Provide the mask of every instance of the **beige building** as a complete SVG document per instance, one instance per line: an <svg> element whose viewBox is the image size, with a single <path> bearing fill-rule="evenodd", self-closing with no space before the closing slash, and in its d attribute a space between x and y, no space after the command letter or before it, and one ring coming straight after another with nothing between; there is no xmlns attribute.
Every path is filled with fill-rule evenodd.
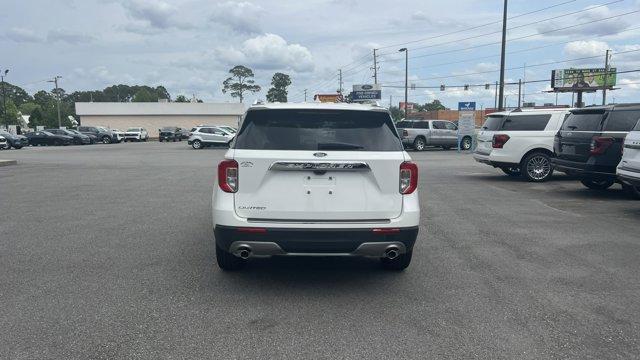
<svg viewBox="0 0 640 360"><path fill-rule="evenodd" d="M178 103L168 102L148 103L94 102L85 103L75 102L76 113L80 118L80 124L84 126L102 126L125 131L131 127L142 127L148 130L150 137L158 137L158 129L167 126L177 126L188 130L197 125L225 125L238 127L239 121L245 110L244 105L240 103Z"/></svg>

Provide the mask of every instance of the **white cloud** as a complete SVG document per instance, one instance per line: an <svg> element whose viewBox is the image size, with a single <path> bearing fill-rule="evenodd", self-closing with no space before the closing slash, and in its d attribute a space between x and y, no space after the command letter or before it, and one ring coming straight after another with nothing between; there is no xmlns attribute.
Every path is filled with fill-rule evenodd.
<svg viewBox="0 0 640 360"><path fill-rule="evenodd" d="M602 55L603 57L607 49L610 49L609 45L605 42L596 40L591 40L587 41L577 41L571 42L565 45L564 49L564 53L567 58L577 58L595 56Z"/></svg>
<svg viewBox="0 0 640 360"><path fill-rule="evenodd" d="M14 27L5 32L5 37L13 41L18 42L23 42L21 43L30 42L35 43L42 42L44 39L38 35L33 31L29 29Z"/></svg>
<svg viewBox="0 0 640 360"><path fill-rule="evenodd" d="M218 48L215 52L216 58L220 61L227 64L238 64L245 63L260 69L289 69L299 72L308 72L314 69L313 57L307 48L298 44L289 44L280 36L273 34L264 34L244 41L240 49L232 48Z"/></svg>
<svg viewBox="0 0 640 360"><path fill-rule="evenodd" d="M615 34L623 30L627 29L630 25L629 21L624 17L616 17L606 20L602 20L619 14L619 12L614 13L606 6L602 6L598 7L590 6L586 12L581 13L569 22L561 22L557 21L543 22L537 27L538 32L543 33L573 25L585 24L560 31L554 31L548 34L544 34L544 36L559 36L574 35L601 36Z"/></svg>
<svg viewBox="0 0 640 360"><path fill-rule="evenodd" d="M73 44L87 43L92 41L93 37L89 35L71 32L70 31L57 29L58 30L53 30L49 31L47 37L47 41L52 42L63 42Z"/></svg>
<svg viewBox="0 0 640 360"><path fill-rule="evenodd" d="M261 7L250 2L240 2L229 1L215 5L214 11L210 17L211 21L224 25L239 33L257 33L261 32L260 23L260 16L264 11Z"/></svg>
<svg viewBox="0 0 640 360"><path fill-rule="evenodd" d="M167 2L160 0L127 0L122 3L122 5L128 12L130 16L137 20L141 20L153 28L166 30L172 28L187 29L191 27L189 23L179 20L176 15L178 13L176 7Z"/></svg>

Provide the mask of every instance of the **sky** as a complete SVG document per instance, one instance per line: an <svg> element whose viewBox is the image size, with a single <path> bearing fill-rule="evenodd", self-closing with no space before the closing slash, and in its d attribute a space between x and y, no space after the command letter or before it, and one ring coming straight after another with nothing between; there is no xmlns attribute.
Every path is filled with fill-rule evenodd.
<svg viewBox="0 0 640 360"><path fill-rule="evenodd" d="M33 93L41 89L51 90L52 86L45 81L61 75L60 86L68 91L101 89L114 84L165 86L174 97L180 94L197 97L209 102L237 102L222 91L222 84L234 64L251 67L263 91L246 97L246 103L264 99L274 72L290 74L289 101L303 101L306 88L309 101L314 93L334 93L339 86L338 69L342 69L344 89L350 90L353 85L373 83L373 49L378 48L378 81L383 87L383 104L397 104L404 96L404 53L397 52L402 46L409 49L409 83L416 87L409 90L409 101L423 103L438 99L454 109L459 101L476 101L479 107L494 107L494 88L472 87L467 91L453 86L494 83L499 77L502 0L303 0L204 1L200 0L0 0L0 70L11 69L6 80ZM556 102L556 95L549 93L551 70L573 67L603 67L607 48L613 50L611 63L619 72L640 69L640 25L635 21L640 14L640 0L509 0L506 72L506 82L541 80L524 86L524 101L540 103ZM618 90L609 93L609 99L618 102L637 102L640 94L640 71L618 74ZM517 104L517 86L509 85L505 91L508 107ZM586 104L601 103L600 92L584 95ZM562 104L570 104L571 94L560 94L557 101ZM447 90L423 88L443 85Z"/></svg>

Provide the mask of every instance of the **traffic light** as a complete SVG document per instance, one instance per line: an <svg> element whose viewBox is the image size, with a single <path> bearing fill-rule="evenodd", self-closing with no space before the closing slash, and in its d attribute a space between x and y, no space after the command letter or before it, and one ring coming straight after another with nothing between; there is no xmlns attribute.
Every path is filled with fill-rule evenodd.
<svg viewBox="0 0 640 360"><path fill-rule="evenodd" d="M485 90L489 90L491 85L492 84L487 84L489 83L485 84Z"/></svg>
<svg viewBox="0 0 640 360"><path fill-rule="evenodd" d="M441 85L440 86L440 91L445 91L445 85L443 84Z"/></svg>
<svg viewBox="0 0 640 360"><path fill-rule="evenodd" d="M464 86L464 90L467 91L469 90L469 85L467 84L465 85Z"/></svg>

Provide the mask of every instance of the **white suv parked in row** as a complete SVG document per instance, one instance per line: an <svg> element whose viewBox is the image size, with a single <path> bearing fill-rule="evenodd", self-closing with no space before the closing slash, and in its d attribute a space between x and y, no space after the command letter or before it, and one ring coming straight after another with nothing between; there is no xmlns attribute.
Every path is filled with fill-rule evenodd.
<svg viewBox="0 0 640 360"><path fill-rule="evenodd" d="M551 162L554 152L554 136L561 127L569 113L569 109L555 109L551 110L521 110L493 113L487 116L484 124L478 133L477 146L473 155L476 161L487 164L500 169L510 176L522 176L531 182L541 182L549 180L553 174L553 167Z"/></svg>
<svg viewBox="0 0 640 360"><path fill-rule="evenodd" d="M218 182L213 191L212 208L217 260L221 269L232 270L242 267L250 257L280 255L333 255L366 256L380 258L384 267L396 270L406 269L411 260L413 246L417 236L420 217L418 186L418 169L406 152L388 111L376 106L348 104L309 104L276 103L254 105L247 110L236 139L218 167Z"/></svg>
<svg viewBox="0 0 640 360"><path fill-rule="evenodd" d="M230 129L224 129L223 127L214 125L203 125L192 128L188 140L188 144L192 146L195 149L201 149L208 146L217 145L230 145L231 141L234 139L235 135Z"/></svg>
<svg viewBox="0 0 640 360"><path fill-rule="evenodd" d="M623 154L622 159L617 168L617 175L620 181L627 186L630 191L636 198L640 198L640 121L638 121L633 130L626 136L623 149Z"/></svg>

